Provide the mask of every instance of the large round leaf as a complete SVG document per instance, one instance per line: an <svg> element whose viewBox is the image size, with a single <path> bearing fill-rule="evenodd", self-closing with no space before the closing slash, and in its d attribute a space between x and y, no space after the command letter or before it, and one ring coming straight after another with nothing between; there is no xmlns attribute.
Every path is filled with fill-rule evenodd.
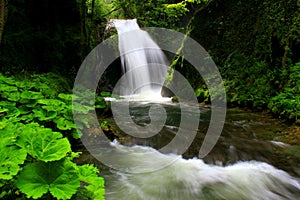
<svg viewBox="0 0 300 200"><path fill-rule="evenodd" d="M54 132L50 129L41 127L34 124L27 124L23 129L19 129L20 133L19 132L19 137L16 143L21 147L27 150L30 155L38 159L46 162L59 160L66 156L67 153L71 151L70 144L67 138L62 138L62 134L58 132Z"/></svg>
<svg viewBox="0 0 300 200"><path fill-rule="evenodd" d="M76 128L76 126L73 121L67 120L61 117L60 118L53 120L56 124L58 129L63 130L70 130L74 128Z"/></svg>
<svg viewBox="0 0 300 200"><path fill-rule="evenodd" d="M2 179L7 180L11 179L19 172L20 168L19 164L23 164L26 158L27 153L25 150L21 149L13 144L12 142L14 142L15 138L14 134L12 130L7 130L3 129L1 130L0 131L0 180Z"/></svg>
<svg viewBox="0 0 300 200"><path fill-rule="evenodd" d="M99 171L97 168L92 165L90 165L86 164L86 165L79 166L78 169L80 181L81 181L88 184L88 185L84 187L86 188L87 192L92 199L102 200L106 199L104 197L105 192L104 185L104 180L103 178L98 176L97 174Z"/></svg>
<svg viewBox="0 0 300 200"><path fill-rule="evenodd" d="M44 97L41 92L38 92L25 90L25 92L24 90L21 94L21 98L24 99L40 99L44 98Z"/></svg>
<svg viewBox="0 0 300 200"><path fill-rule="evenodd" d="M67 199L71 198L73 194L75 194L80 185L80 182L77 171L74 167L74 165L71 161L63 159L64 160L49 162L41 162L31 163L26 165L23 170L20 174L17 180L17 187L25 194L29 197L36 199L42 197L45 193L49 192L58 199Z"/></svg>

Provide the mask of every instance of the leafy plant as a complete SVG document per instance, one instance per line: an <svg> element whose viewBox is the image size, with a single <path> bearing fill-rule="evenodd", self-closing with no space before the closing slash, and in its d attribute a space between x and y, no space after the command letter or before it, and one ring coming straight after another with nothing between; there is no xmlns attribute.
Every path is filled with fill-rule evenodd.
<svg viewBox="0 0 300 200"><path fill-rule="evenodd" d="M16 140L16 136L14 132L12 131L3 131L3 126L4 126L2 121L0 131L0 179L2 183L13 178L16 174L17 175L21 168L20 165L24 163L27 155L27 151L13 144Z"/></svg>
<svg viewBox="0 0 300 200"><path fill-rule="evenodd" d="M86 191L83 193L87 196L93 199L98 200L102 200L104 199L103 194L105 193L104 188L104 179L100 177L97 176L98 171L97 167L96 169L93 165L82 165L84 166L80 166L77 168L79 172L79 177L80 181L85 183L89 185L85 185Z"/></svg>
<svg viewBox="0 0 300 200"><path fill-rule="evenodd" d="M42 128L36 123L32 123L25 126L18 127L15 131L19 138L16 143L20 147L26 150L30 155L38 160L45 161L43 162L54 161L59 160L65 157L71 150L70 144L67 138L63 138L62 134L58 132L54 132L48 128Z"/></svg>
<svg viewBox="0 0 300 200"><path fill-rule="evenodd" d="M20 195L35 199L44 197L49 195L58 199L69 199L79 192L84 192L85 196L97 199L104 199L104 179L98 176L98 169L88 165L78 166L71 160L80 154L72 152L68 136L72 135L75 139L79 137L75 128L72 113L72 99L77 97L70 94L60 93L51 87L52 84L47 84L46 79L42 78L41 81L36 75L33 81L18 81L12 78L8 78L0 74L0 164L0 186L1 190L0 197L5 198L16 198ZM87 105L82 108L78 107L77 109L81 110L83 115L96 108L91 105ZM83 120L82 125L89 126L88 121ZM86 183L83 189L79 189L82 182ZM103 105L99 107L105 107L106 104L99 100Z"/></svg>
<svg viewBox="0 0 300 200"><path fill-rule="evenodd" d="M73 121L72 109L73 109L78 113L85 115L96 108L99 109L106 108L106 103L103 98L97 96L95 101L96 105L92 105L92 102L82 102L73 108L71 107L72 99L76 99L77 97L71 94L59 93L58 88L55 84L46 82L46 78L42 75L40 80L37 76L33 76L33 80L16 81L11 78L7 78L0 74L0 85L1 87L0 92L2 101L0 104L1 113L6 113L6 117L18 117L19 120L27 123L33 121L58 131L62 131L68 137L70 133L77 140L81 135L76 131L76 127ZM85 89L84 93L78 94L87 97L93 95L93 93ZM88 126L87 122L83 120L82 125ZM51 77L49 82L54 81Z"/></svg>
<svg viewBox="0 0 300 200"><path fill-rule="evenodd" d="M279 117L299 122L300 114L300 73L299 75L300 67L300 63L297 63L289 69L288 81L283 90L283 92L279 93L271 99L268 105L269 109L276 115L281 116Z"/></svg>
<svg viewBox="0 0 300 200"><path fill-rule="evenodd" d="M31 163L26 165L23 170L20 174L17 180L17 187L25 194L29 197L36 199L41 197L49 191L53 196L59 199L70 199L77 191L80 185L79 177L73 162L72 164L69 160L64 159L52 162L39 162Z"/></svg>
<svg viewBox="0 0 300 200"><path fill-rule="evenodd" d="M141 26L149 27L153 26L160 27L170 28L178 30L182 30L184 27L181 21L183 17L187 15L190 10L194 9L195 6L201 4L201 3L206 4L208 0L193 0L171 1L167 2L163 0L150 1L140 0L142 1L129 0L125 1L119 0L113 0L112 2L115 8L121 8L123 12L120 12L119 18L137 18Z"/></svg>
<svg viewBox="0 0 300 200"><path fill-rule="evenodd" d="M260 62L241 53L233 52L227 59L225 63L223 68L221 68L224 79L224 83L226 87L227 97L228 103L233 105L246 106L252 108L259 108L261 109L266 108L269 100L276 92L275 83L278 79L276 78L277 76L274 72L270 70L266 62Z"/></svg>

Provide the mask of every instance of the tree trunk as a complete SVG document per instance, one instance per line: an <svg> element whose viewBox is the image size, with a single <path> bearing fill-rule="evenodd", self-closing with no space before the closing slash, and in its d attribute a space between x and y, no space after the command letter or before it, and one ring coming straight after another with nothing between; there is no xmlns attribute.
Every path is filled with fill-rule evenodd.
<svg viewBox="0 0 300 200"><path fill-rule="evenodd" d="M3 32L4 32L4 28L7 17L8 7L8 0L0 0L0 44L1 44Z"/></svg>

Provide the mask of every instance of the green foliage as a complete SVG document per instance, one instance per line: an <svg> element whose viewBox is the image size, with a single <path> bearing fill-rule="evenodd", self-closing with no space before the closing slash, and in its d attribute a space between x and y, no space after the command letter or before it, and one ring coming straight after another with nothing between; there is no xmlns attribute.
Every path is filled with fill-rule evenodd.
<svg viewBox="0 0 300 200"><path fill-rule="evenodd" d="M298 120L300 116L300 73L299 75L300 69L300 63L298 63L289 69L288 81L284 88L282 92L279 93L271 99L268 105L268 108L276 115L281 117L282 118L293 120Z"/></svg>
<svg viewBox="0 0 300 200"><path fill-rule="evenodd" d="M274 51L271 46L275 39L279 43L277 48L281 48L281 51L285 51L285 48L291 48L291 45L293 42L298 43L300 42L298 28L300 24L299 19L299 5L297 5L297 1L292 0L282 1L275 1L270 0L261 2L260 9L261 18L257 32L261 36L257 38L256 43L255 54L261 58L262 55L267 56L272 59L272 51ZM283 54L279 56L283 56ZM286 41L289 40L289 42Z"/></svg>
<svg viewBox="0 0 300 200"><path fill-rule="evenodd" d="M221 68L227 93L227 102L232 105L244 106L256 109L256 108L263 109L269 109L272 113L281 118L293 121L298 121L300 114L300 77L299 73L300 69L300 63L298 63L293 66L288 65L286 69L281 70L271 69L266 62L259 62L240 53L233 53L227 59L223 68ZM197 95L204 94L204 90L200 88L196 91Z"/></svg>
<svg viewBox="0 0 300 200"><path fill-rule="evenodd" d="M0 92L2 101L0 104L1 113L5 113L7 117L11 117L18 118L18 121L25 122L27 123L33 121L58 131L61 131L68 136L71 134L75 139L80 138L80 133L77 133L75 125L73 121L72 109L73 109L80 114L86 114L95 109L91 102L82 102L77 104L72 108L72 98L76 99L77 97L71 94L59 93L60 89L58 85L62 85L61 81L53 78L53 74L49 74L49 79L47 82L47 76L43 75L39 76L35 75L32 80L18 81L14 80L11 78L7 78L0 73L0 85L1 87ZM96 108L105 108L106 104L102 97L97 96L95 101L96 105ZM86 89L84 92L79 94L84 97L89 97L94 94ZM83 121L82 125L87 125L87 123Z"/></svg>
<svg viewBox="0 0 300 200"><path fill-rule="evenodd" d="M297 48L300 41L299 22L300 10L296 0L277 1L271 0L258 1L236 0L219 1L213 0L207 8L197 13L191 24L192 30L191 36L199 42L207 50L214 56L214 60L219 65L223 66L225 61L232 52L239 52L243 53L249 57L254 57L260 61L266 62L273 67L277 67L282 65L282 58L287 49L291 58L293 54L297 54L295 62L299 59L299 54Z"/></svg>
<svg viewBox="0 0 300 200"><path fill-rule="evenodd" d="M260 110L267 109L277 116L293 121L299 121L299 86L299 74L300 68L298 63L300 58L299 50L300 38L299 26L300 20L300 6L299 1L291 0L282 1L266 0L264 1L230 0L225 1L213 1L204 9L198 12L190 24L191 36L199 42L212 56L214 60L218 65L226 87L227 97L227 101L229 105L238 106L243 106ZM202 80L195 88L199 99L204 100L206 87L202 85Z"/></svg>
<svg viewBox="0 0 300 200"><path fill-rule="evenodd" d="M208 103L210 102L210 95L208 89L207 90L206 86L202 86L202 87L197 88L195 92L195 93L197 97L199 102L203 102Z"/></svg>
<svg viewBox="0 0 300 200"><path fill-rule="evenodd" d="M164 10L168 18L168 23L173 24L177 24L184 15L188 13L189 10L186 5L186 1L182 1L182 2L171 4L164 4Z"/></svg>
<svg viewBox="0 0 300 200"><path fill-rule="evenodd" d="M231 104L236 105L245 106L253 108L266 108L269 99L275 92L274 86L276 81L276 79L272 71L268 69L268 65L264 62L259 62L253 59L246 56L245 54L234 52L227 59L224 65L225 66L221 68L221 72L223 76L227 95L227 102Z"/></svg>
<svg viewBox="0 0 300 200"><path fill-rule="evenodd" d="M16 144L21 147L27 151L31 156L39 160L46 162L59 160L65 157L67 153L71 151L70 144L67 138L62 138L62 134L58 132L54 132L48 128L42 128L36 123L31 123L23 126L15 127L18 129L10 131L15 131L19 138Z"/></svg>
<svg viewBox="0 0 300 200"><path fill-rule="evenodd" d="M106 121L102 121L100 125L102 129L103 128L108 125L108 122Z"/></svg>
<svg viewBox="0 0 300 200"><path fill-rule="evenodd" d="M155 0L157 1L149 0L125 0L127 1L121 0L113 0L112 3L117 8L121 7L123 11L121 16L118 18L137 18L141 26L148 27L153 27L151 26L170 28L178 30L182 30L184 24L181 22L184 16L186 16L192 7L199 4L208 2L205 0L191 0L175 1Z"/></svg>
<svg viewBox="0 0 300 200"><path fill-rule="evenodd" d="M60 92L50 76L49 79L52 83L47 82L47 75L35 76L30 80L17 80L13 78L8 78L0 74L0 172L0 185L1 191L0 196L4 198L8 195L13 195L13 199L17 198L17 188L23 193L18 196L36 199L49 195L58 199L69 199L79 192L80 183L83 182L88 185L83 188L83 192L89 197L94 197L99 199L104 198L104 180L98 176L98 169L91 167L79 167L71 160L79 154L72 152L70 143L67 137L72 136L79 139L79 135L76 131L72 113L72 100L78 97ZM82 114L86 114L95 109L93 105L87 105L82 108ZM102 108L107 104L99 98L98 103L105 103L98 106ZM82 125L89 126L88 122L83 116ZM83 178L84 174L88 174L89 180ZM87 92L81 95L93 95ZM77 109L81 110L79 104Z"/></svg>
<svg viewBox="0 0 300 200"><path fill-rule="evenodd" d="M85 183L89 185L85 186L86 190L85 195L95 200L104 200L104 198L103 194L105 193L104 186L104 179L100 177L97 176L98 171L97 167L96 169L93 165L87 165L87 164L78 167L80 181L84 182Z"/></svg>
<svg viewBox="0 0 300 200"><path fill-rule="evenodd" d="M27 152L23 149L13 144L16 140L16 136L14 132L12 131L3 131L3 125L1 122L0 133L0 180L9 180L13 178L18 173L20 169L20 165L23 164L26 158Z"/></svg>
<svg viewBox="0 0 300 200"><path fill-rule="evenodd" d="M17 180L17 187L25 194L29 197L36 199L41 197L48 192L58 199L70 199L76 192L80 185L78 173L73 163L65 159L60 160L52 162L39 162L31 163L26 165L23 170L20 174Z"/></svg>

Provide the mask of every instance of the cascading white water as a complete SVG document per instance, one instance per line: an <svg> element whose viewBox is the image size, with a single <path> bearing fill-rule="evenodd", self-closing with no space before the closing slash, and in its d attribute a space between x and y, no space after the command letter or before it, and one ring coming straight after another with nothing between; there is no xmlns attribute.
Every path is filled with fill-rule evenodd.
<svg viewBox="0 0 300 200"><path fill-rule="evenodd" d="M112 170L112 174L106 176L106 199L135 200L139 200L143 199L152 200L180 200L185 199L189 200L200 199L215 200L219 199L228 200L284 200L288 199L295 200L300 199L300 184L298 180L287 173L272 166L266 163L254 161L246 162L239 162L233 165L224 167L205 164L202 160L197 158L188 160L182 158L178 158L178 155L165 155L150 147L135 146L131 147L123 146L117 143L112 143L113 148L106 152L105 149L98 151L106 158L111 158L117 161L119 168L125 167L124 171L116 171ZM161 87L164 83L168 65L167 60L163 53L146 32L140 29L135 19L131 20L111 20L118 32L119 42L119 48L123 70L126 75L122 80L118 88L121 95L128 96L136 95L141 96L148 95L156 95L160 96ZM115 157L110 157L110 155L118 155ZM125 121L126 125L128 125L128 121ZM171 163L166 166L165 163Z"/></svg>
<svg viewBox="0 0 300 200"><path fill-rule="evenodd" d="M114 142L115 152L121 152L123 156L119 158L120 165L128 166L129 162L132 166L139 166L143 165L150 170L152 168L158 168L161 163L170 161L170 165L156 171L144 173L138 173L139 169L137 168L135 173L128 173L116 171L106 177L106 199L122 199L139 200L143 199L152 200L181 200L185 199L190 200L198 199L209 200L284 200L295 200L300 199L300 184L297 179L293 178L289 174L266 163L254 161L244 162L240 162L230 166L224 167L205 164L202 160L196 158L188 160L180 158L173 162L177 155L164 155L152 148L139 146L127 147Z"/></svg>
<svg viewBox="0 0 300 200"><path fill-rule="evenodd" d="M168 63L166 58L163 52L158 46L151 38L148 33L140 29L137 23L136 19L124 20L115 19L110 21L117 30L119 41L119 49L121 58L123 73L126 74L121 80L120 84L117 88L117 93L124 96L130 96L134 95L146 97L147 98L153 96L160 96L161 89L166 77Z"/></svg>

